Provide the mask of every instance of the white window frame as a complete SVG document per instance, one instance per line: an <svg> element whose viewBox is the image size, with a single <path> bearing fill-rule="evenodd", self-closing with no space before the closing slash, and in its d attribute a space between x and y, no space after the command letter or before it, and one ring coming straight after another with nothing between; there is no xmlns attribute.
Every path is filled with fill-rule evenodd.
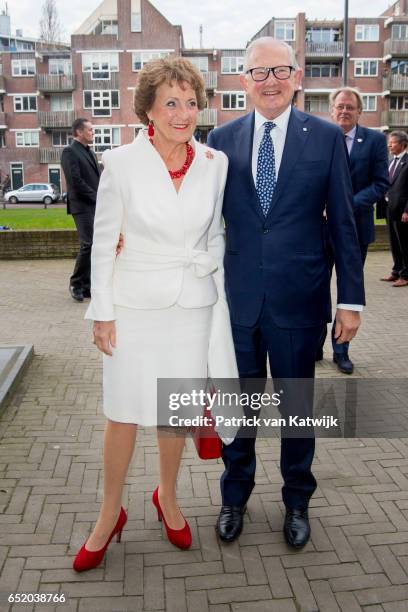
<svg viewBox="0 0 408 612"><path fill-rule="evenodd" d="M57 111L70 111L74 110L72 95L62 94L54 94L50 96L50 110L54 112ZM59 102L64 101L70 101L70 106L69 104L67 105L71 107L69 108L53 108L54 105L56 100L59 100Z"/></svg>
<svg viewBox="0 0 408 612"><path fill-rule="evenodd" d="M362 59L364 58L358 60L354 60L354 76L357 78L365 77L366 78L374 78L378 76L378 59ZM364 64L368 64L371 63L375 63L376 69L375 74L370 74L370 66L368 66L368 74L364 73Z"/></svg>
<svg viewBox="0 0 408 612"><path fill-rule="evenodd" d="M92 110L92 117L112 117L112 110L120 109L120 90L83 90L83 107L86 111L87 109ZM118 97L118 106L112 106L112 93L117 91ZM85 98L87 93L91 93L91 105L86 107L85 103ZM109 106L104 106L102 103L104 99L109 99ZM109 111L109 114L105 113L99 113L94 111L101 110L105 109ZM98 105L98 100L102 104Z"/></svg>
<svg viewBox="0 0 408 612"><path fill-rule="evenodd" d="M36 113L37 111L37 96L34 94L20 94L18 95L13 95L13 102L14 112L19 113ZM24 108L18 109L17 106L19 100L23 108L24 104L23 99L25 99L26 97L27 99L31 98L35 99L35 109L29 109L31 108L25 109ZM30 104L27 105L30 106Z"/></svg>
<svg viewBox="0 0 408 612"><path fill-rule="evenodd" d="M48 67L50 75L57 75L72 76L72 63L71 59L67 59L63 58L62 59L54 58L50 58ZM53 71L50 69L54 66L58 66L58 71ZM62 73L59 69L60 66L62 66Z"/></svg>
<svg viewBox="0 0 408 612"><path fill-rule="evenodd" d="M224 91L220 92L221 97L221 110L230 111L241 111L246 110L246 93L241 91ZM232 96L236 96L237 105L235 108L231 106ZM230 105L226 107L224 104L224 96L229 96ZM242 105L242 106L239 105L241 100Z"/></svg>
<svg viewBox="0 0 408 612"><path fill-rule="evenodd" d="M53 148L54 147L64 147L69 145L72 141L73 137L70 131L66 130L53 130L51 140ZM66 136L65 141L66 142L61 143L62 138L61 137L59 138L60 142L59 144L55 144L54 141L54 136L57 134L62 135L62 134Z"/></svg>
<svg viewBox="0 0 408 612"><path fill-rule="evenodd" d="M111 77L111 73L115 72L119 72L119 53L108 51L106 52L87 52L82 54L82 73L91 73L91 80L109 80ZM106 73L106 76L100 76L101 73ZM94 64L99 64L95 68ZM106 68L102 67L106 64Z"/></svg>
<svg viewBox="0 0 408 612"><path fill-rule="evenodd" d="M379 42L379 24L356 24L355 29L355 42ZM377 34L372 35L371 32L374 28Z"/></svg>
<svg viewBox="0 0 408 612"><path fill-rule="evenodd" d="M186 59L190 61L200 72L204 73L208 73L209 71L209 67L208 56L184 56L184 59Z"/></svg>
<svg viewBox="0 0 408 612"><path fill-rule="evenodd" d="M338 78L341 74L341 65L334 62L317 62L319 61L313 62L307 62L305 66L305 78ZM318 67L320 73L318 76L311 74L307 76L306 72L309 65L311 68L311 73L313 70L313 66L314 68ZM322 76L322 70L323 66L329 66L329 72L330 72L329 76ZM334 66L336 65L338 74L336 75L331 74Z"/></svg>
<svg viewBox="0 0 408 612"><path fill-rule="evenodd" d="M408 33L408 24L392 24L391 35L391 39L397 41L402 40L406 40L406 36ZM398 37L395 37L395 33L397 29L399 30L398 35ZM402 35L402 33L405 29L405 35Z"/></svg>
<svg viewBox="0 0 408 612"><path fill-rule="evenodd" d="M110 126L94 126L94 136L93 147L96 153L102 152L108 148L111 149L121 145L121 132L120 127ZM110 141L110 146L104 147L104 143L98 143L97 140L98 137L109 137ZM117 136L117 142L113 144L114 129Z"/></svg>
<svg viewBox="0 0 408 612"><path fill-rule="evenodd" d="M394 95L390 97L390 110L401 111L405 110L406 112L408 109L408 95L403 94L401 95ZM402 101L402 109L399 103L397 104L398 108L392 108L392 103L394 100L398 100Z"/></svg>
<svg viewBox="0 0 408 612"><path fill-rule="evenodd" d="M148 62L154 59L159 59L164 58L169 56L172 51L164 49L162 50L136 50L132 52L132 72L139 72L144 66ZM140 64L141 67L135 68L135 63ZM139 56L137 61L136 56Z"/></svg>
<svg viewBox="0 0 408 612"><path fill-rule="evenodd" d="M36 63L34 58L32 59L17 59L11 60L12 70L12 76L20 78L30 78L35 76L36 72ZM32 72L29 73L29 67L31 67ZM23 69L25 69L25 73L23 73Z"/></svg>
<svg viewBox="0 0 408 612"><path fill-rule="evenodd" d="M329 95L321 94L305 94L305 108L305 112L310 113L329 113ZM311 109L307 110L306 106L309 105L311 101L317 102L319 108L315 109Z"/></svg>
<svg viewBox="0 0 408 612"><path fill-rule="evenodd" d="M361 97L362 95L363 107L363 112L376 112L377 110L377 96L373 94L363 94L362 92ZM369 99L374 100L374 108L369 108Z"/></svg>
<svg viewBox="0 0 408 612"><path fill-rule="evenodd" d="M20 130L15 132L16 148L39 148L39 130ZM36 136L35 141L33 145L33 134Z"/></svg>
<svg viewBox="0 0 408 612"><path fill-rule="evenodd" d="M279 40L287 42L291 42L295 41L295 21L291 20L276 20L274 24L274 37ZM277 26L283 27L284 31L284 38L278 38L277 33ZM292 37L287 35L288 30L292 30Z"/></svg>
<svg viewBox="0 0 408 612"><path fill-rule="evenodd" d="M244 56L221 56L221 74L242 74L244 65ZM226 67L225 65L226 63L230 64Z"/></svg>

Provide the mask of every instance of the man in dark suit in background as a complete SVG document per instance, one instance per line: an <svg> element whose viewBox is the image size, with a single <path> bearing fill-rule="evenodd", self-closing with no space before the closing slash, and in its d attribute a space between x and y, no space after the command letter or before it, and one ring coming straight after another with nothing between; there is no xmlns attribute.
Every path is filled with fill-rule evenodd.
<svg viewBox="0 0 408 612"><path fill-rule="evenodd" d="M208 144L228 155L229 166L224 197L223 213L226 227L225 282L239 372L241 379L266 379L268 356L272 378L277 379L313 379L316 352L323 325L330 319L330 277L324 245L323 212L327 204L328 220L334 244L338 286L337 334L340 342L349 341L357 333L364 296L361 256L352 208L352 190L344 138L338 127L292 108L291 101L301 82L302 72L297 65L293 50L288 44L263 36L247 47L241 84L255 107L255 111L210 132ZM309 539L308 505L317 485L311 470L315 445L314 437L295 438L284 435L281 441L281 470L284 482L282 494L286 510L284 533L287 542L295 548L301 548ZM232 541L241 533L247 501L255 484L255 436L238 435L230 445L223 445L224 474L221 479L222 506L217 525L218 534L223 541Z"/></svg>
<svg viewBox="0 0 408 612"><path fill-rule="evenodd" d="M353 191L353 208L360 248L362 262L364 266L369 244L375 241L374 210L375 203L381 201L389 187L388 174L388 155L386 139L382 133L359 125L358 121L363 109L363 103L362 98L358 90L350 87L342 87L331 93L330 99L330 107L332 119L341 129L344 135L348 151ZM345 342L340 344L336 341L334 320L332 331L333 360L341 372L348 374L353 372L354 366L349 357L349 343ZM317 362L323 358L323 346L327 332L325 327L316 358ZM332 244L329 237L328 249L331 268L334 263L332 248Z"/></svg>
<svg viewBox="0 0 408 612"><path fill-rule="evenodd" d="M100 175L100 169L96 156L89 146L93 143L93 127L89 119L79 118L74 121L72 128L74 138L72 144L64 148L61 158L61 164L65 175L67 186L67 213L72 214L77 229L80 245L80 249L76 259L74 270L70 280L69 290L74 300L82 302L84 298L90 297L90 285L91 255L96 198Z"/></svg>
<svg viewBox="0 0 408 612"><path fill-rule="evenodd" d="M385 199L387 204L386 209L388 227L389 227L390 242L393 259L393 267L390 275L380 280L392 282L394 287L408 286L408 155L407 151L408 141L408 134L403 131L393 131L389 136L388 145L392 158L389 168L390 187Z"/></svg>

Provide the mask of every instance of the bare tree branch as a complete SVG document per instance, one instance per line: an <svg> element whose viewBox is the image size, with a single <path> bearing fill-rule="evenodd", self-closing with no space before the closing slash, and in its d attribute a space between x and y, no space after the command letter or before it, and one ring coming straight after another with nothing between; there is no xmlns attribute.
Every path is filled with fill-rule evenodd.
<svg viewBox="0 0 408 612"><path fill-rule="evenodd" d="M61 41L62 35L62 30L57 8L56 0L44 0L42 7L42 13L40 21L40 33L41 39L48 44L51 45Z"/></svg>

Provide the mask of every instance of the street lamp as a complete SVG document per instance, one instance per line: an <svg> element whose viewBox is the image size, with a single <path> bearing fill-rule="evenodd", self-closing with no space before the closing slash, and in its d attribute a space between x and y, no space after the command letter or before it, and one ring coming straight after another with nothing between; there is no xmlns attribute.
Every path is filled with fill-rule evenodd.
<svg viewBox="0 0 408 612"><path fill-rule="evenodd" d="M343 85L347 87L348 77L348 0L345 0L344 11L344 25L343 27L344 35L343 64Z"/></svg>

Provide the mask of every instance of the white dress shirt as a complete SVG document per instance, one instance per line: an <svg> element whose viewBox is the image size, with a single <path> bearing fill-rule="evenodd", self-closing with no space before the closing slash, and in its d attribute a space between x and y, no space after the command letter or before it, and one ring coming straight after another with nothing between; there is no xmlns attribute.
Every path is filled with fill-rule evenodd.
<svg viewBox="0 0 408 612"><path fill-rule="evenodd" d="M281 115L273 119L275 126L270 133L274 148L275 157L276 179L278 179L279 171L282 159L291 109L290 104ZM256 185L257 168L259 148L264 134L264 124L271 120L266 118L255 109L254 131L253 138L252 165L252 172L255 185ZM338 304L336 307L347 310L362 311L364 306L356 304ZM352 138L350 150L354 141L356 130L356 126L347 134ZM348 138L346 141L348 147Z"/></svg>
<svg viewBox="0 0 408 612"><path fill-rule="evenodd" d="M389 172L391 169L391 167L395 160L396 159L398 160L394 168L393 174L395 175L395 173L398 167L402 157L404 156L407 151L406 149L398 155L394 156L393 157L390 164L389 165Z"/></svg>
<svg viewBox="0 0 408 612"><path fill-rule="evenodd" d="M357 124L354 128L345 134L346 145L348 150L349 155L350 155L354 142L357 129Z"/></svg>

